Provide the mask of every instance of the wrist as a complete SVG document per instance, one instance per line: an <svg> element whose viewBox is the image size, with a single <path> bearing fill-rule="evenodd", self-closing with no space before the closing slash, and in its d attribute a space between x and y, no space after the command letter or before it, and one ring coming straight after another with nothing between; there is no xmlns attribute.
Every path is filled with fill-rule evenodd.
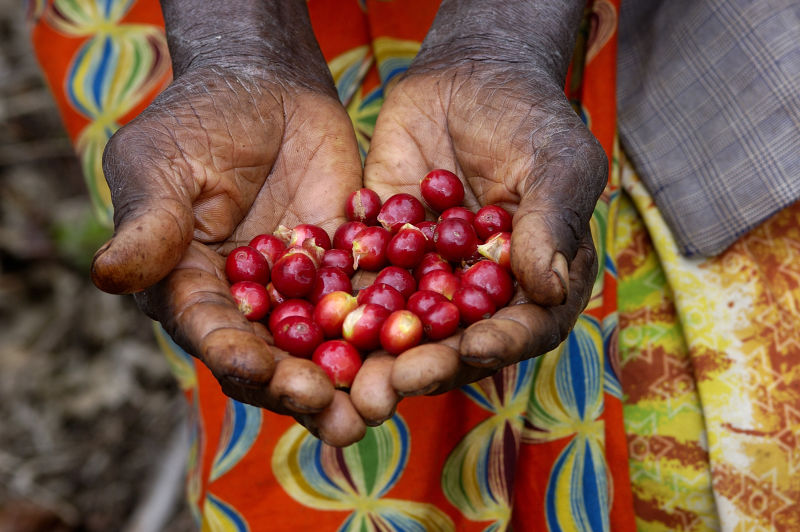
<svg viewBox="0 0 800 532"><path fill-rule="evenodd" d="M433 24L423 43L420 51L412 66L422 69L430 68L455 67L485 63L506 65L534 71L548 77L562 87L573 52L578 29L586 0L522 0L511 2L488 2L476 0L443 0Z"/></svg>
<svg viewBox="0 0 800 532"><path fill-rule="evenodd" d="M188 71L215 68L245 72L258 77L278 78L283 81L330 91L333 84L330 74L313 32L305 3L296 1L234 0L161 0L174 75L176 79Z"/></svg>

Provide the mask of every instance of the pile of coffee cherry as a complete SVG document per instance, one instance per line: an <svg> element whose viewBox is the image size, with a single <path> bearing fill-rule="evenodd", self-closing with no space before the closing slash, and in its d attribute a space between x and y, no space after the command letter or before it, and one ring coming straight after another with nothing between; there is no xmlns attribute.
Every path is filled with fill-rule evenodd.
<svg viewBox="0 0 800 532"><path fill-rule="evenodd" d="M408 193L395 194L382 203L376 192L365 188L351 193L345 206L347 221L337 228L332 238L318 226L304 223L293 228L281 226L272 234L259 234L246 245L236 248L226 258L226 273L237 306L249 320L266 321L276 346L295 356L309 358L324 369L337 388L349 389L365 354L380 348L397 355L425 341L436 341L453 335L459 327L487 318L510 301L515 286L510 270L511 215L499 205L486 205L475 213L463 206L465 190L457 175L447 170L437 169L426 174L420 182L420 194L431 210L439 214L438 221L427 221L424 203ZM354 292L352 279L358 269L377 273L373 284Z"/></svg>

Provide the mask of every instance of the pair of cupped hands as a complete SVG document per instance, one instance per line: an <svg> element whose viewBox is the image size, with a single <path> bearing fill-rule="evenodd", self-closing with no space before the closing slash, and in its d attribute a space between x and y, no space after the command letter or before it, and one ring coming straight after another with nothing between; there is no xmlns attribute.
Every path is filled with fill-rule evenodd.
<svg viewBox="0 0 800 532"><path fill-rule="evenodd" d="M324 442L340 447L360 440L367 429L390 418L402 397L442 393L493 374L503 367L552 350L564 339L588 301L598 267L588 222L607 177L607 157L563 95L564 73L512 62L476 60L451 54L443 61L422 52L386 95L363 166L351 121L339 100L323 60L266 66L246 61L193 61L176 70L174 80L143 113L117 132L107 146L103 164L115 208L115 235L95 256L91 274L98 287L110 293L133 293L141 310L160 323L178 344L208 367L230 398L294 417ZM380 351L369 353L349 393L335 389L323 371L309 360L292 357L271 345L270 332L260 323L247 321L234 304L224 272L225 254L260 233L270 233L280 225L318 224L331 234L345 220L344 207L348 194L364 186L375 190L383 200L401 191L419 197L419 179L435 167L457 172L466 187L465 205L475 211L482 205L499 204L513 213L512 268L520 289L509 307L439 343L426 344L396 357Z"/></svg>

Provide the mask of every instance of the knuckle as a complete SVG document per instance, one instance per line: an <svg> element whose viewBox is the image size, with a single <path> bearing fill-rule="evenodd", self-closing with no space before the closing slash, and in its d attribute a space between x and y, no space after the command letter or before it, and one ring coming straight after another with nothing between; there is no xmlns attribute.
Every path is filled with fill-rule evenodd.
<svg viewBox="0 0 800 532"><path fill-rule="evenodd" d="M129 139L130 135L128 126L124 126L113 134L106 144L102 157L102 167L105 177L112 189L114 189L113 182L119 173L119 169L130 154L130 144Z"/></svg>
<svg viewBox="0 0 800 532"><path fill-rule="evenodd" d="M599 267L599 259L596 247L594 243L594 239L590 231L586 238L581 243L581 247L585 255L589 269L593 279L596 275Z"/></svg>
<svg viewBox="0 0 800 532"><path fill-rule="evenodd" d="M554 222L569 231L563 236L573 241L578 241L580 235L585 232L587 221L584 220L583 213L579 212L574 206L567 204L562 206L559 210L554 213Z"/></svg>

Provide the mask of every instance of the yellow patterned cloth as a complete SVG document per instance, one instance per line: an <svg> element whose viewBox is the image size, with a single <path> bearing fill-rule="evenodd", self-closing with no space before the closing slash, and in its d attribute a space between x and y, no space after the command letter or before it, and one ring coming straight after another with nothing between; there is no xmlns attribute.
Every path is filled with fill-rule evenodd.
<svg viewBox="0 0 800 532"><path fill-rule="evenodd" d="M800 531L800 304L800 204L785 209L713 259L684 259L658 210L631 167L624 163L621 178L625 192L618 212L616 257L619 270L620 342L625 425L628 439L637 523L640 530Z"/></svg>
<svg viewBox="0 0 800 532"><path fill-rule="evenodd" d="M187 492L191 508L203 530L411 530L628 531L719 530L730 531L800 531L800 211L800 205L787 208L713 260L683 259L651 197L615 148L614 72L618 1L593 0L588 3L584 25L567 90L570 100L612 158L611 178L591 221L601 266L590 303L566 341L550 354L505 369L496 376L444 395L404 399L394 417L346 450L327 448L291 420L226 398L209 372L158 330L160 343L190 403L193 427ZM88 188L101 219L110 220L109 193L101 172L101 150L112 133L143 109L171 78L160 10L154 0L41 0L29 2L35 48L83 165ZM308 7L342 101L353 121L362 154L366 154L387 83L410 65L438 4L408 0L333 1L311 0Z"/></svg>

